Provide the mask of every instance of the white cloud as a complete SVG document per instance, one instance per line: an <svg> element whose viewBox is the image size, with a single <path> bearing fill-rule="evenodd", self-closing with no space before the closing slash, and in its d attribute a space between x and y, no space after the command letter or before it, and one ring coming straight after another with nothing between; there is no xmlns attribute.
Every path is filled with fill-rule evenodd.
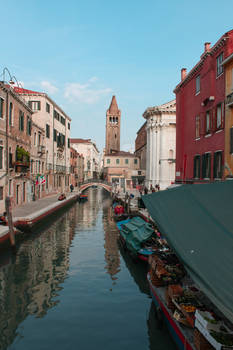
<svg viewBox="0 0 233 350"><path fill-rule="evenodd" d="M41 83L40 83L43 89L50 94L55 94L58 90L58 88L48 81L41 81Z"/></svg>
<svg viewBox="0 0 233 350"><path fill-rule="evenodd" d="M86 84L74 83L68 83L66 84L64 96L72 102L80 102L88 104L92 104L97 102L100 98L107 95L112 92L112 89L108 88L103 88L93 87L93 82L94 84L97 80L98 79L96 77L90 78Z"/></svg>

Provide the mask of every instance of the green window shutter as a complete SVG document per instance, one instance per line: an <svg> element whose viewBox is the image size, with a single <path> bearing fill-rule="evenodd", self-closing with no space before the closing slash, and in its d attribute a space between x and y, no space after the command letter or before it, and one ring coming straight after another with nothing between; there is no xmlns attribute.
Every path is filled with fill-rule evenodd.
<svg viewBox="0 0 233 350"><path fill-rule="evenodd" d="M201 171L201 163L200 165L201 159L199 155L198 157L198 178L200 178L201 174L200 169Z"/></svg>
<svg viewBox="0 0 233 350"><path fill-rule="evenodd" d="M214 157L213 168L213 177L216 178L217 178L217 153L214 153Z"/></svg>
<svg viewBox="0 0 233 350"><path fill-rule="evenodd" d="M32 107L32 101L28 101L28 104L31 109Z"/></svg>
<svg viewBox="0 0 233 350"><path fill-rule="evenodd" d="M233 127L231 128L230 129L230 153L233 154Z"/></svg>
<svg viewBox="0 0 233 350"><path fill-rule="evenodd" d="M206 156L204 153L202 156L202 178L205 178L206 176Z"/></svg>
<svg viewBox="0 0 233 350"><path fill-rule="evenodd" d="M196 178L196 164L197 158L195 155L193 165L193 177Z"/></svg>
<svg viewBox="0 0 233 350"><path fill-rule="evenodd" d="M42 102L38 101L38 110L42 109L41 108L41 103Z"/></svg>
<svg viewBox="0 0 233 350"><path fill-rule="evenodd" d="M221 165L220 174L219 173L220 176L218 177L222 178L223 172L223 166L222 162L223 158L222 156L222 152L219 152L220 161Z"/></svg>

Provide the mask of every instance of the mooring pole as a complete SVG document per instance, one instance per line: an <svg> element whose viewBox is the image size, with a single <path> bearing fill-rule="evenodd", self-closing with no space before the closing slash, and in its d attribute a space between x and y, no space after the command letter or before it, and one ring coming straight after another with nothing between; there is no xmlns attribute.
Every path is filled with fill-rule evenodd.
<svg viewBox="0 0 233 350"><path fill-rule="evenodd" d="M5 205L7 216L8 225L9 229L10 243L12 248L15 249L15 236L13 224L12 217L11 206L11 202L10 197L7 196L5 199Z"/></svg>

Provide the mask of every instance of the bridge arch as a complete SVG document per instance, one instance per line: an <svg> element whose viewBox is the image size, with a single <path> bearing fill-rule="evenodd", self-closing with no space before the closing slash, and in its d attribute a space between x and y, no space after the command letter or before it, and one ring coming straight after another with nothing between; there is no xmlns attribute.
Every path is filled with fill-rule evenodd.
<svg viewBox="0 0 233 350"><path fill-rule="evenodd" d="M97 179L89 179L87 180L81 184L80 184L79 188L79 192L81 193L88 188L92 186L98 186L103 188L109 192L111 193L112 191L112 184L105 181L104 181Z"/></svg>

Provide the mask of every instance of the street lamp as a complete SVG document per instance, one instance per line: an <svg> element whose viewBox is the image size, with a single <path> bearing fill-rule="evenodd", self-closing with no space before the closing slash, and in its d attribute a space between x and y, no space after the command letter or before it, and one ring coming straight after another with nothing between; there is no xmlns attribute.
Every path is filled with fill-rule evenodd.
<svg viewBox="0 0 233 350"><path fill-rule="evenodd" d="M1 75L2 77L3 75L3 83L5 83L5 73L7 72L10 78L9 83L10 84L12 84L10 85L14 84L14 82L10 72L7 67L4 67L3 71Z"/></svg>

